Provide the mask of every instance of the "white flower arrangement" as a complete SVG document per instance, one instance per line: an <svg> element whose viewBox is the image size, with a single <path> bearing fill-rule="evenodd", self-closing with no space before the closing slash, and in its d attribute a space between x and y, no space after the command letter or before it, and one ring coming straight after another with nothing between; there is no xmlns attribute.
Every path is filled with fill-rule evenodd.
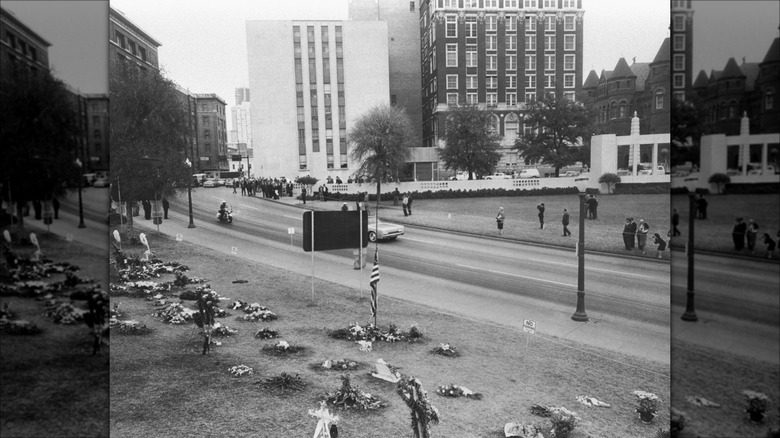
<svg viewBox="0 0 780 438"><path fill-rule="evenodd" d="M660 401L659 397L653 393L648 392L640 390L636 390L632 392L637 398L641 400L644 399L656 401Z"/></svg>
<svg viewBox="0 0 780 438"><path fill-rule="evenodd" d="M240 377L246 375L250 375L254 374L253 370L254 369L250 367L242 364L241 365L237 365L229 368L228 370L233 377Z"/></svg>
<svg viewBox="0 0 780 438"><path fill-rule="evenodd" d="M743 390L742 393L748 400L756 399L765 402L769 402L770 398L765 394L760 392L749 390Z"/></svg>
<svg viewBox="0 0 780 438"><path fill-rule="evenodd" d="M290 348L290 344L287 341L281 340L274 346L277 348L286 350Z"/></svg>

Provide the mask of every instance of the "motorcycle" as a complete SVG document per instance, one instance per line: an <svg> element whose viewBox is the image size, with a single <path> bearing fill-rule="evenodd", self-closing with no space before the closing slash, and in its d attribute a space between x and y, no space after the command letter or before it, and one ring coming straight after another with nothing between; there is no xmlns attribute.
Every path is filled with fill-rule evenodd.
<svg viewBox="0 0 780 438"><path fill-rule="evenodd" d="M217 220L221 223L232 223L233 218L232 217L232 209L224 205L223 204L218 211L217 216Z"/></svg>

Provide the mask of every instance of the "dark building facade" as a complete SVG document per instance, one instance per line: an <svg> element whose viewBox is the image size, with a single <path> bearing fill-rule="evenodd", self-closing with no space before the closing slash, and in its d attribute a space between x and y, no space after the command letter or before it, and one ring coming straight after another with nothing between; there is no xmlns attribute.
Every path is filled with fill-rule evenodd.
<svg viewBox="0 0 780 438"><path fill-rule="evenodd" d="M667 37L662 43L653 61L648 63L634 62L629 66L624 58L620 58L612 71L602 71L599 76L595 71L591 71L582 87L582 102L594 111L595 133L612 133L618 135L629 135L631 127L631 120L635 112L640 120L640 132L644 134L666 133L670 132L671 101L670 86L670 41Z"/></svg>
<svg viewBox="0 0 780 438"><path fill-rule="evenodd" d="M226 103L215 94L195 94L197 137L196 141L197 151L198 169L203 172L212 171L216 172L229 170L229 159L227 149L227 135L225 109Z"/></svg>
<svg viewBox="0 0 780 438"><path fill-rule="evenodd" d="M51 44L15 17L10 11L0 8L0 74L4 77L12 77L16 75L34 75L41 71L49 71L48 50Z"/></svg>
<svg viewBox="0 0 780 438"><path fill-rule="evenodd" d="M151 68L159 71L158 54L158 48L162 45L154 39L132 22L122 13L110 7L109 16L109 61L131 61L137 64L141 69Z"/></svg>
<svg viewBox="0 0 780 438"><path fill-rule="evenodd" d="M579 96L582 82L583 12L580 0L423 0L420 4L420 25L422 76L423 147L442 147L448 108L460 105L476 105L493 114L495 127L501 138L501 170L510 171L518 164L517 154L512 148L515 138L524 131L522 120L527 103L546 95L565 96L573 100Z"/></svg>
<svg viewBox="0 0 780 438"><path fill-rule="evenodd" d="M693 17L694 13L691 6L691 0L672 0L671 5L671 22L670 26L671 42L671 57L672 69L671 73L672 93L672 97L682 101L686 101L686 90L689 90L693 82L692 76L693 72L692 62L693 58L692 54L693 48Z"/></svg>

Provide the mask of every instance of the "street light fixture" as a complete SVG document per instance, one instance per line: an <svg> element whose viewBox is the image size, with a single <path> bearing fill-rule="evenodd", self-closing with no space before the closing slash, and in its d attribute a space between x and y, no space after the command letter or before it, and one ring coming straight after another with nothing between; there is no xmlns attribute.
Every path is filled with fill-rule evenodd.
<svg viewBox="0 0 780 438"><path fill-rule="evenodd" d="M694 303L694 229L695 215L695 204L696 202L694 193L689 193L689 215L688 238L688 242L686 246L686 251L688 264L687 271L687 286L686 309L684 313L681 317L682 320L687 321L694 322L698 320L695 310Z"/></svg>
<svg viewBox="0 0 780 438"><path fill-rule="evenodd" d="M188 201L189 217L189 221L188 228L195 228L193 217L192 200L191 196L192 174L191 175L192 162L187 157L185 160L185 165L191 170L188 173L187 183L188 193Z"/></svg>
<svg viewBox="0 0 780 438"><path fill-rule="evenodd" d="M578 265L578 277L577 306L575 312L571 317L572 320L580 322L588 322L588 317L585 311L584 273L584 247L585 225L585 201L586 193L584 190L579 193L579 228L577 249Z"/></svg>
<svg viewBox="0 0 780 438"><path fill-rule="evenodd" d="M83 177L81 170L83 165L80 159L76 157L75 163L79 170L79 189L78 193L79 197L79 221L78 228L87 228L84 222L83 209L82 193Z"/></svg>

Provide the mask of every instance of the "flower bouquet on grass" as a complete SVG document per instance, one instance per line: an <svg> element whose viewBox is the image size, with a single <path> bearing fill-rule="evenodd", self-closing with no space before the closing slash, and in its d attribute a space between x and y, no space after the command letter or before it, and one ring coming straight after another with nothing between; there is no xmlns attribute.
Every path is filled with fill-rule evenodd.
<svg viewBox="0 0 780 438"><path fill-rule="evenodd" d="M362 365L358 362L354 361L344 358L346 359L338 359L334 360L328 359L322 362L314 364L312 367L316 370L335 371L353 371L359 369Z"/></svg>
<svg viewBox="0 0 780 438"><path fill-rule="evenodd" d="M195 310L186 308L181 303L170 303L162 309L154 313L154 316L160 318L165 322L171 324L182 324L193 320L193 316L196 312Z"/></svg>
<svg viewBox="0 0 780 438"><path fill-rule="evenodd" d="M177 287L184 287L190 284L197 284L205 282L206 280L201 278L195 277L190 277L185 274L181 271L175 271L175 278L172 284Z"/></svg>
<svg viewBox="0 0 780 438"><path fill-rule="evenodd" d="M478 400L482 400L482 394L478 393L475 393L467 388L459 385L450 384L448 385L438 386L437 393L442 396L456 398L461 397L465 397L471 399Z"/></svg>
<svg viewBox="0 0 780 438"><path fill-rule="evenodd" d="M581 420L575 412L569 410L564 407L553 407L549 409L551 413L550 420L552 424L552 430L551 430L556 438L567 438Z"/></svg>
<svg viewBox="0 0 780 438"><path fill-rule="evenodd" d="M536 425L522 423L513 422L509 423L506 423L504 427L504 433L506 438L544 438L542 432L542 428Z"/></svg>
<svg viewBox="0 0 780 438"><path fill-rule="evenodd" d="M349 375L341 375L342 385L338 390L332 393L327 394L326 402L334 406L345 409L374 410L384 407L384 403L377 397L363 391L355 385L351 384Z"/></svg>
<svg viewBox="0 0 780 438"><path fill-rule="evenodd" d="M50 318L56 323L60 324L69 325L76 324L83 321L86 311L82 309L78 309L70 303L65 303L53 301L49 301L47 304L47 309L44 315Z"/></svg>
<svg viewBox="0 0 780 438"><path fill-rule="evenodd" d="M758 423L763 421L770 399L766 394L760 392L749 390L743 390L742 393L745 397L748 403L748 405L745 412L749 414L750 420Z"/></svg>
<svg viewBox="0 0 780 438"><path fill-rule="evenodd" d="M270 329L271 328L265 327L263 328L258 330L255 334L255 338L262 339L273 339L278 337L279 335L278 331Z"/></svg>
<svg viewBox="0 0 780 438"><path fill-rule="evenodd" d="M33 335L41 333L41 329L31 322L24 320L11 320L3 318L0 318L0 332L11 335Z"/></svg>
<svg viewBox="0 0 780 438"><path fill-rule="evenodd" d="M214 323L213 327L211 332L212 336L222 337L226 337L234 335L238 333L238 329L232 329L227 326L220 323Z"/></svg>
<svg viewBox="0 0 780 438"><path fill-rule="evenodd" d="M246 375L252 375L254 372L252 368L245 365L241 364L239 365L233 366L228 369L229 373L234 377L240 377Z"/></svg>
<svg viewBox="0 0 780 438"><path fill-rule="evenodd" d="M295 392L303 390L305 388L306 384L298 373L294 375L284 372L283 372L278 376L267 378L257 383L269 390L277 392L284 393L291 391Z"/></svg>
<svg viewBox="0 0 780 438"><path fill-rule="evenodd" d="M451 345L447 343L442 343L431 351L432 353L448 357L460 357L460 352L456 348L456 347Z"/></svg>
<svg viewBox="0 0 780 438"><path fill-rule="evenodd" d="M329 336L335 339L341 339L351 341L369 341L373 342L377 341L394 342L402 341L417 342L421 340L423 336L416 326L412 326L409 332L402 332L394 324L390 324L386 331L370 323L362 326L356 322L350 324L349 327L333 330L329 332Z"/></svg>
<svg viewBox="0 0 780 438"><path fill-rule="evenodd" d="M241 301L237 301L233 303L232 309L237 310L241 310L246 314L237 318L237 320L254 322L259 321L268 321L275 320L279 317L266 306L262 306L258 303L247 304L247 303Z"/></svg>
<svg viewBox="0 0 780 438"><path fill-rule="evenodd" d="M281 340L276 344L272 345L267 345L262 348L262 352L276 356L285 356L297 354L303 352L305 349L305 347L296 345L290 345L287 341Z"/></svg>
<svg viewBox="0 0 780 438"><path fill-rule="evenodd" d="M638 399L639 405L635 410L639 415L642 422L649 424L654 419L657 414L658 407L660 403L660 400L657 395L645 391L637 390L632 392Z"/></svg>
<svg viewBox="0 0 780 438"><path fill-rule="evenodd" d="M144 335L149 333L152 331L146 325L139 322L135 320L119 320L115 318L110 318L109 325L110 329L114 330L118 333L124 335Z"/></svg>

